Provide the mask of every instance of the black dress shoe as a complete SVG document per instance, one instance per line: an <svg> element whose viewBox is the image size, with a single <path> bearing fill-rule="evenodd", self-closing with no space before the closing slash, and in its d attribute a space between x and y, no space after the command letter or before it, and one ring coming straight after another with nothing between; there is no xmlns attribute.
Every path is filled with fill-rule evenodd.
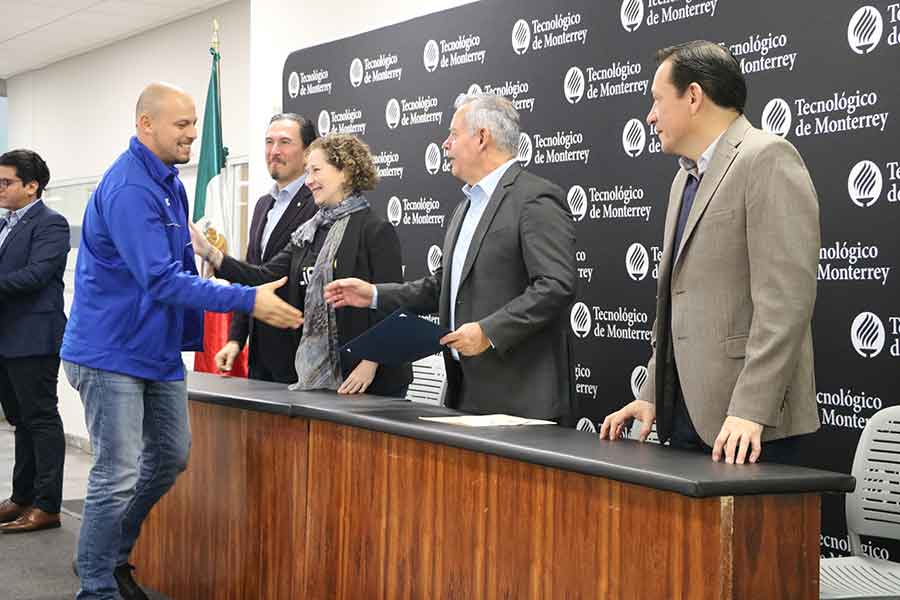
<svg viewBox="0 0 900 600"><path fill-rule="evenodd" d="M114 571L114 577L117 583L118 589L120 594L124 600L149 600L149 596L143 591L133 578L132 572L136 568L129 563L125 563L116 567Z"/></svg>

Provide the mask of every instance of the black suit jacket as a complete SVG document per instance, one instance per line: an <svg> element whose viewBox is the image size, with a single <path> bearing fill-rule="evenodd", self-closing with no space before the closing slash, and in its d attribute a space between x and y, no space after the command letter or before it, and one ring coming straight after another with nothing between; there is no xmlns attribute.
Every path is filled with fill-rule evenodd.
<svg viewBox="0 0 900 600"><path fill-rule="evenodd" d="M567 424L571 418L574 393L569 315L577 284L574 253L575 227L561 188L512 164L504 174L491 197L476 228L463 266L455 309L455 326L477 321L494 346L477 356L454 359L449 351L444 352L448 383L445 405L477 413L505 413L531 418L552 418ZM467 199L458 206L450 222L444 242L442 267L433 275L411 283L378 285L378 307L388 312L403 306L420 314L438 312L441 324L450 327L450 282L453 252L468 205Z"/></svg>
<svg viewBox="0 0 900 600"><path fill-rule="evenodd" d="M294 362L299 336L293 331L274 328L243 313L233 313L229 334L229 340L237 341L242 347L249 338L248 358L251 374L259 376L260 372L268 374L275 382L290 383L296 380ZM262 234L266 224L266 215L273 201L269 194L262 196L257 202L251 222L246 260L249 264L260 265L276 255L290 242L291 233L317 212L311 192L304 184L294 196L272 233L266 246L265 253L261 251ZM275 293L288 302L288 289L284 286Z"/></svg>
<svg viewBox="0 0 900 600"><path fill-rule="evenodd" d="M393 227L369 209L351 214L335 259L334 278L356 277L373 282L402 282L402 258L400 242ZM287 301L294 306L301 306L306 287L299 284L303 279L302 266L309 263L309 246L299 247L289 244L265 264L256 266L226 256L216 274L230 281L250 285L257 285L288 276L288 283L282 288L288 291ZM344 344L366 331L389 313L367 309L346 307L335 309L339 342ZM393 366L381 365L366 393L392 395L409 385L412 379L411 365L407 364ZM360 360L342 353L341 358L342 374L346 378ZM297 342L290 356L292 368L300 335L293 331Z"/></svg>
<svg viewBox="0 0 900 600"><path fill-rule="evenodd" d="M63 295L63 276L70 244L69 225L63 216L47 207L42 201L37 201L11 230L0 250L0 358L58 355L66 323Z"/></svg>

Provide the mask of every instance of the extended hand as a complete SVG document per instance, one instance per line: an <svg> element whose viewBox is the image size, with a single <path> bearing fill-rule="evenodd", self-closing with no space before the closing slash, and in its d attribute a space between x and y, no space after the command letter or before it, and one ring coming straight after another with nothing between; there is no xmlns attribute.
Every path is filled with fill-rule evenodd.
<svg viewBox="0 0 900 600"><path fill-rule="evenodd" d="M214 271L220 267L224 256L221 250L215 247L198 227L193 223L189 224L190 235L195 254L203 260L202 267L202 277L209 278L214 275Z"/></svg>
<svg viewBox="0 0 900 600"><path fill-rule="evenodd" d="M326 286L324 292L325 301L337 308L347 306L362 308L368 308L371 304L374 293L374 285L357 278L344 278L335 280Z"/></svg>
<svg viewBox="0 0 900 600"><path fill-rule="evenodd" d="M280 280L265 284L256 287L256 299L252 316L272 326L283 329L297 329L303 324L303 315L301 311L285 302L275 294L275 290L287 283L287 277L282 277Z"/></svg>
<svg viewBox="0 0 900 600"><path fill-rule="evenodd" d="M378 363L366 360L362 360L353 370L338 389L338 393L345 394L353 394L364 393L374 378L378 367Z"/></svg>
<svg viewBox="0 0 900 600"><path fill-rule="evenodd" d="M446 345L456 350L461 354L465 356L475 356L482 353L492 345L489 340L484 334L480 324L475 322L465 324L439 340L440 345Z"/></svg>
<svg viewBox="0 0 900 600"><path fill-rule="evenodd" d="M189 226L191 240L195 254L205 259L208 255L212 246L206 238L204 234L194 223L190 223Z"/></svg>
<svg viewBox="0 0 900 600"><path fill-rule="evenodd" d="M654 404L641 400L635 400L617 411L608 415L603 421L599 434L600 439L606 439L614 441L620 438L623 428L631 418L641 421L642 427L639 433L639 441L645 441L651 432L656 410Z"/></svg>
<svg viewBox="0 0 900 600"><path fill-rule="evenodd" d="M721 460L724 448L725 462L729 464L744 464L748 449L751 449L748 462L755 463L761 455L761 436L763 429L762 425L749 420L733 416L727 416L713 446L712 459L717 462Z"/></svg>
<svg viewBox="0 0 900 600"><path fill-rule="evenodd" d="M241 349L239 344L235 341L229 341L215 354L214 361L216 366L219 371L228 372L232 370L235 359L239 354Z"/></svg>

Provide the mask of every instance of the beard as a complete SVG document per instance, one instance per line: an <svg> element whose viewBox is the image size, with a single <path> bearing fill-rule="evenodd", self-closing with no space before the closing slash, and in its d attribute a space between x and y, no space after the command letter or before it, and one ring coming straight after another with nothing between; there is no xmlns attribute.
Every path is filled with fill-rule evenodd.
<svg viewBox="0 0 900 600"><path fill-rule="evenodd" d="M281 175L280 170L287 166L283 163L277 162L273 162L268 164L268 171L272 179L276 181L280 179Z"/></svg>

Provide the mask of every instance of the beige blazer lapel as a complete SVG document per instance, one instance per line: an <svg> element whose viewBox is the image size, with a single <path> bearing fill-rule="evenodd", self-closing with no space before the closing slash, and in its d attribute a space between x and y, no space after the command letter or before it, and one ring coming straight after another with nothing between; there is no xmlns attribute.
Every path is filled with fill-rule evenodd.
<svg viewBox="0 0 900 600"><path fill-rule="evenodd" d="M727 173L737 154L737 150L751 126L744 116L739 116L724 133L703 176L696 194L694 202L686 224L680 247L674 257L673 275L682 257L681 248L684 248L723 179Z"/></svg>
<svg viewBox="0 0 900 600"><path fill-rule="evenodd" d="M687 178L687 172L679 168L671 187L664 230L663 247L663 253L661 259L659 282L661 290L664 282L668 282L672 271L673 263L672 258L675 232L684 188Z"/></svg>

